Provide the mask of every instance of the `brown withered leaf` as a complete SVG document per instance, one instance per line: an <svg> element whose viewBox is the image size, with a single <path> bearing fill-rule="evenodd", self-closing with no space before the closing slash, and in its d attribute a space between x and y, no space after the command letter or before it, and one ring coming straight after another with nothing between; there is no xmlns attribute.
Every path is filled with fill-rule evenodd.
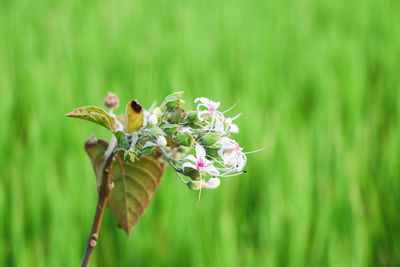
<svg viewBox="0 0 400 267"><path fill-rule="evenodd" d="M142 106L139 104L137 100L132 100L127 104L126 109L126 132L130 134L139 130L143 125L143 121L144 117L143 110Z"/></svg>
<svg viewBox="0 0 400 267"><path fill-rule="evenodd" d="M123 150L116 154L114 163L112 167L111 180L115 185L108 200L107 205L117 219L119 227L124 229L129 236L133 226L134 226L149 204L155 191L158 187L164 172L164 164L158 160L159 156L142 156L139 161L132 163L123 160ZM101 176L104 159L104 153L107 149L108 143L102 139L97 140L93 135L85 144L85 149L91 160L96 175L97 187L98 189L101 181Z"/></svg>

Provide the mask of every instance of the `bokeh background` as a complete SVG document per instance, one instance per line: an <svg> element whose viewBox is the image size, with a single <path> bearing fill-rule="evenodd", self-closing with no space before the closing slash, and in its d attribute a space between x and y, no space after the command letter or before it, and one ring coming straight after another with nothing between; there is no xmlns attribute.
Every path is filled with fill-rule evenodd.
<svg viewBox="0 0 400 267"><path fill-rule="evenodd" d="M78 266L91 225L96 203L94 174L88 158L83 149L83 143L92 133L109 140L110 134L96 125L62 117L76 107L95 104L100 105L108 91L116 92L124 104L135 97L146 107L175 91L185 90L186 108L194 108L193 99L199 95L222 101L222 110L241 100L238 107L229 114L244 113L237 121L241 130L236 138L247 151L265 147L262 152L250 155L246 175L223 180L222 186L214 191L203 191L200 207L196 207L197 193L186 189L169 168L146 213L134 228L129 238L119 229L110 211L106 210L92 266L400 266L400 171L399 167L400 135L399 123L400 57L400 2L387 0L366 1L346 0L329 1L309 0L130 0L100 1L0 0L0 266Z"/></svg>

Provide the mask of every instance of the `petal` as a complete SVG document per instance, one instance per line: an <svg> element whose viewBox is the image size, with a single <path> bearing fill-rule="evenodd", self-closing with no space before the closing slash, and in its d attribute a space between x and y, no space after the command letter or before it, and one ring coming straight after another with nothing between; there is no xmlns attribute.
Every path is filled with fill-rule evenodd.
<svg viewBox="0 0 400 267"><path fill-rule="evenodd" d="M221 147L218 151L218 153L219 157L223 158L224 153L224 149L222 148Z"/></svg>
<svg viewBox="0 0 400 267"><path fill-rule="evenodd" d="M240 153L243 155L240 155L240 159L238 161L238 165L237 169L238 171L242 171L242 170L246 164L247 162L247 158L245 154L244 153Z"/></svg>
<svg viewBox="0 0 400 267"><path fill-rule="evenodd" d="M233 133L238 133L239 131L239 129L237 125L235 124L231 124L230 127L230 132Z"/></svg>
<svg viewBox="0 0 400 267"><path fill-rule="evenodd" d="M184 171L185 168L189 168L196 169L196 166L193 164L189 162L186 162L182 164L182 170Z"/></svg>
<svg viewBox="0 0 400 267"><path fill-rule="evenodd" d="M209 111L207 110L201 110L203 111L198 111L198 114L197 115L200 121L202 121L205 119L201 117L204 115L209 115Z"/></svg>
<svg viewBox="0 0 400 267"><path fill-rule="evenodd" d="M226 137L222 137L218 142L219 145L223 148L227 147L228 146L232 145L232 140L230 138Z"/></svg>
<svg viewBox="0 0 400 267"><path fill-rule="evenodd" d="M216 119L215 124L214 130L218 132L222 132L224 129L224 125L222 121L218 119Z"/></svg>
<svg viewBox="0 0 400 267"><path fill-rule="evenodd" d="M195 148L196 154L196 158L200 158L201 157L205 159L206 155L206 151L204 149L200 144L196 144Z"/></svg>
<svg viewBox="0 0 400 267"><path fill-rule="evenodd" d="M220 102L216 102L209 100L210 104L212 104L215 108L216 109L220 106Z"/></svg>
<svg viewBox="0 0 400 267"><path fill-rule="evenodd" d="M196 162L197 161L196 157L192 155L189 155L184 158L185 162L187 160L193 161L191 162Z"/></svg>
<svg viewBox="0 0 400 267"><path fill-rule="evenodd" d="M224 113L218 112L220 111L215 111L214 114L215 119L222 120L220 121L225 122L225 118L223 114Z"/></svg>
<svg viewBox="0 0 400 267"><path fill-rule="evenodd" d="M225 165L232 165L230 166L234 165L234 161L232 159L232 154L229 154L225 153L222 158L223 160Z"/></svg>
<svg viewBox="0 0 400 267"><path fill-rule="evenodd" d="M201 98L196 98L194 101L194 103L196 103L200 101L202 104L206 105L211 102L210 101L209 99L204 97L199 97Z"/></svg>
<svg viewBox="0 0 400 267"><path fill-rule="evenodd" d="M211 165L204 167L203 171L209 174L214 176L218 176L219 175L219 171L216 169L214 165Z"/></svg>

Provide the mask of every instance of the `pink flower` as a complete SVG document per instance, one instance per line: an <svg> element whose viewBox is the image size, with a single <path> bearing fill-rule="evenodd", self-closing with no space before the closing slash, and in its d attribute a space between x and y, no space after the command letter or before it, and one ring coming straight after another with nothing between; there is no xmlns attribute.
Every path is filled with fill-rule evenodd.
<svg viewBox="0 0 400 267"><path fill-rule="evenodd" d="M242 171L242 170L247 162L247 158L245 154L244 154L236 141L227 137L223 137L216 143L220 148L218 151L218 155L220 156L223 161L224 165L228 165L232 167L233 170L238 171Z"/></svg>
<svg viewBox="0 0 400 267"><path fill-rule="evenodd" d="M205 116L209 116L213 118L215 117L217 108L220 106L220 102L215 102L209 99L204 97L200 97L195 99L194 103L200 102L197 107L198 115L199 120L203 121ZM201 110L202 106L206 108L206 110Z"/></svg>
<svg viewBox="0 0 400 267"><path fill-rule="evenodd" d="M200 144L196 144L195 148L196 152L196 156L190 155L186 156L184 160L185 161L182 165L182 169L189 168L195 169L195 170L199 171L200 175L201 175L203 171L204 173L215 176L219 175L218 171L215 167L212 162L206 159L206 153L204 149Z"/></svg>

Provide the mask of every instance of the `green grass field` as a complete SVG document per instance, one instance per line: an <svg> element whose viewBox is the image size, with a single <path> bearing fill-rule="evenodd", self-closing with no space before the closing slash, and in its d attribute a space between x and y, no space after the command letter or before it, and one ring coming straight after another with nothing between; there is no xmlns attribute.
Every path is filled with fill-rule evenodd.
<svg viewBox="0 0 400 267"><path fill-rule="evenodd" d="M83 143L93 133L108 140L111 135L92 123L64 118L64 114L79 106L100 105L108 90L117 93L123 103L137 97L146 108L155 100L159 103L171 92L185 90L186 109L194 108L193 99L199 95L222 101L222 108L227 108L240 99L236 112L244 112L238 121L240 129L237 139L247 150L266 148L260 153L249 155L246 175L223 180L219 189L203 192L200 206L196 207L197 193L186 188L169 168L146 213L134 228L129 238L118 228L110 211L106 210L99 241L91 266L352 266L400 266L400 30L399 1L244 0L96 1L0 0L0 266L79 266L92 221L96 203L95 179L90 162L83 149Z"/></svg>

